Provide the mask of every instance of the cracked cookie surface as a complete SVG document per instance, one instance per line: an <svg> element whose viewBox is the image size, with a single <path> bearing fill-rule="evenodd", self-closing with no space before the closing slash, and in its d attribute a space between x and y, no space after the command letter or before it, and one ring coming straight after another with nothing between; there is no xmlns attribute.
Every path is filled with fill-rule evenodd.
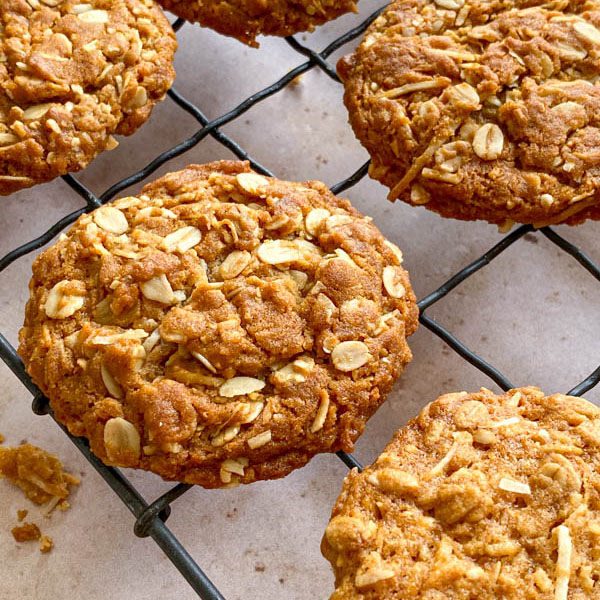
<svg viewBox="0 0 600 600"><path fill-rule="evenodd" d="M519 0L396 0L373 22L355 53L339 60L338 71L345 84L345 102L355 134L372 156L369 174L390 188L389 199L422 205L447 217L468 220L482 219L501 225L517 222L541 225L560 223L576 224L588 218L600 220L600 154L597 149L600 139L600 9L598 2L576 0L545 3Z"/></svg>
<svg viewBox="0 0 600 600"><path fill-rule="evenodd" d="M252 172L246 163L222 161L174 172L146 186L140 196L121 199L80 218L69 232L36 259L19 351L31 376L49 398L56 416L73 434L87 436L95 454L108 464L149 469L164 477L214 488L284 476L320 452L349 451L411 357L406 339L417 327L417 308L400 250L383 237L371 222L319 182L295 183L266 178Z"/></svg>
<svg viewBox="0 0 600 600"><path fill-rule="evenodd" d="M225 1L207 0L200 2L193 0L157 0L164 8L191 22L196 22L203 26L209 27L222 34L233 37L244 43L254 47L259 47L255 37L259 35L289 36L301 31L312 31L315 27L349 12L356 12L356 3L352 0L302 0L298 1L282 0L229 0Z"/></svg>
<svg viewBox="0 0 600 600"><path fill-rule="evenodd" d="M323 553L332 564L336 577L336 590L331 600L409 598L420 600L480 600L501 598L512 600L587 600L600 597L598 580L600 524L600 409L583 399L561 395L545 396L538 388L531 387L512 390L499 396L483 388L479 393L446 394L424 408L420 415L399 430L375 463L360 474L354 469L347 478L322 542Z"/></svg>
<svg viewBox="0 0 600 600"><path fill-rule="evenodd" d="M174 78L172 63L177 44L172 28L156 3L151 0L5 0L0 5L0 194L5 195L83 168L99 153L116 147L117 143L111 134L130 135L147 120L155 103L163 99Z"/></svg>

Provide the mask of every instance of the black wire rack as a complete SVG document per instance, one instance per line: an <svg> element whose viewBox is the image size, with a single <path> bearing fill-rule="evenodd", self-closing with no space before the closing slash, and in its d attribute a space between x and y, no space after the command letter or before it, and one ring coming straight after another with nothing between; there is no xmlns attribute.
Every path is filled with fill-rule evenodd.
<svg viewBox="0 0 600 600"><path fill-rule="evenodd" d="M167 162L187 152L209 136L243 160L248 160L256 171L269 176L274 175L232 139L221 131L221 127L237 119L256 104L281 91L297 77L313 69L319 69L336 82L340 82L334 67L326 60L337 50L347 43L359 37L385 7L373 13L359 25L340 36L320 52L316 52L292 37L285 38L290 47L302 56L305 60L274 83L247 98L232 110L210 121L200 109L173 89L168 92L169 99L195 119L201 126L191 137L157 156L145 167L115 184L98 196L71 175L64 176L62 180L84 199L86 205L62 218L40 236L21 245L0 258L0 273L17 260L45 245L72 223L83 213L91 211L114 198L123 190L145 179ZM119 469L105 466L90 450L87 440L71 436L63 425L57 423L90 463L120 498L135 517L134 533L139 537L152 537L202 600L225 600L223 596L165 524L171 512L171 503L194 486L180 483L149 504ZM446 343L459 355L492 380L505 391L514 387L506 376L470 349L449 331L426 313L427 309L452 292L455 288L530 232L542 235L573 258L600 283L600 268L585 253L548 227L536 230L530 225L522 225L470 264L463 268L438 288L419 301L420 323ZM32 408L35 414L54 416L46 398L30 379L16 350L0 331L0 357L33 396ZM368 162L345 179L330 188L337 195L355 185L368 174ZM591 374L566 393L580 396L600 383L600 365ZM348 468L363 469L355 456L342 452L336 454ZM179 18L172 26L178 32L186 22Z"/></svg>

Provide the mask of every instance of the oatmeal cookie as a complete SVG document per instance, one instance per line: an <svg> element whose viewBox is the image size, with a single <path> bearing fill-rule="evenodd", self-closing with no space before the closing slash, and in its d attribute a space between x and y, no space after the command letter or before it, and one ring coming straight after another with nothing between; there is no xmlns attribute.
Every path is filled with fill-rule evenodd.
<svg viewBox="0 0 600 600"><path fill-rule="evenodd" d="M0 4L0 194L5 195L83 168L99 153L117 146L112 134L130 135L149 118L153 105L162 99L174 79L173 59L177 43L172 28L158 6L151 0L3 0Z"/></svg>
<svg viewBox="0 0 600 600"><path fill-rule="evenodd" d="M400 250L382 236L371 222L317 181L300 184L266 178L251 171L246 163L223 161L174 172L145 187L140 196L121 199L80 218L71 230L35 260L20 350L30 376L50 399L56 416L75 435L88 437L93 452L108 464L149 469L168 479L215 487L284 476L320 452L349 451L411 357L406 339L417 327L417 308Z"/></svg>
<svg viewBox="0 0 600 600"><path fill-rule="evenodd" d="M600 528L600 409L583 399L561 395L545 396L539 389L527 386L498 396L483 388L479 393L451 393L426 406L420 415L401 428L374 464L359 474L355 469L347 478L322 542L322 552L331 561L336 577L336 590L330 600L412 598L419 600L496 600L587 600L600 597L598 583Z"/></svg>
<svg viewBox="0 0 600 600"><path fill-rule="evenodd" d="M349 12L357 12L354 0L303 0L299 1L281 0L229 0L225 1L207 0L200 2L193 0L157 0L164 8L187 20L209 27L222 34L231 36L248 45L258 47L257 36L261 34L265 35L286 36L302 31L312 31L315 27Z"/></svg>
<svg viewBox="0 0 600 600"><path fill-rule="evenodd" d="M372 156L370 175L392 189L388 197L429 208L446 217L467 220L483 219L499 225L509 222L532 223L538 226L560 223L576 224L588 219L600 219L600 82L600 3L593 1L572 0L543 3L538 0L395 0L369 28L356 52L338 62L338 71L345 84L345 102L355 134Z"/></svg>

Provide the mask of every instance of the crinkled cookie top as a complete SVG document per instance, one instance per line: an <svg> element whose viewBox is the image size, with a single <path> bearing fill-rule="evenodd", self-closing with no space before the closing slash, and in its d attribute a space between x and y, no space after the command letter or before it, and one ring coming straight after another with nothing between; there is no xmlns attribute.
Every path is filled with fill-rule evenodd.
<svg viewBox="0 0 600 600"><path fill-rule="evenodd" d="M420 415L401 428L374 464L361 473L351 472L338 499L321 546L326 557L331 561L336 577L336 590L331 600L379 600L412 598L419 600L590 600L600 597L597 576L600 565L600 409L580 398L561 395L545 396L538 388L526 387L498 396L483 388L479 393L448 394L426 406Z"/></svg>
<svg viewBox="0 0 600 600"><path fill-rule="evenodd" d="M594 1L549 2L509 0L397 0L371 25L356 53L342 59L337 67L346 86L345 101L355 133L373 157L369 174L391 188L389 198L425 206L445 216L467 220L482 219L499 224L518 222L542 225L564 222L574 224L589 218L600 219L598 188L600 184L600 82L600 5Z"/></svg>
<svg viewBox="0 0 600 600"><path fill-rule="evenodd" d="M166 478L215 487L281 476L304 464L316 453L349 450L411 357L405 338L417 328L417 309L400 250L382 236L372 223L318 182L300 184L265 178L251 171L246 163L222 162L187 168L148 185L140 196L121 199L80 218L70 231L35 261L20 349L29 373L48 397L58 419L74 434L89 437L93 451L106 463L152 470Z"/></svg>
<svg viewBox="0 0 600 600"><path fill-rule="evenodd" d="M101 151L116 147L117 143L112 134L130 135L148 118L155 103L162 99L175 78L172 63L177 44L172 28L154 0L3 0L0 4L0 194L7 194L85 167Z"/></svg>

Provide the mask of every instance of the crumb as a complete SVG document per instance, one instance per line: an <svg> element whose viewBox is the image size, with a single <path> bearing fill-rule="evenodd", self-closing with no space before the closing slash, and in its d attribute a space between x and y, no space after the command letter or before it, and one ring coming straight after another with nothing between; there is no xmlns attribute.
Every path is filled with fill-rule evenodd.
<svg viewBox="0 0 600 600"><path fill-rule="evenodd" d="M58 458L41 449L29 444L27 444L14 448L0 448L0 478L7 478L14 484L22 488L27 498L36 504L41 505L53 499L64 500L70 493L69 486L79 485L79 479L63 471L62 466Z"/></svg>
<svg viewBox="0 0 600 600"><path fill-rule="evenodd" d="M52 550L53 546L53 541L51 537L47 536L43 536L40 540L39 547L40 545L40 552L46 554L44 553L48 553Z"/></svg>
<svg viewBox="0 0 600 600"><path fill-rule="evenodd" d="M29 541L40 539L41 533L39 528L36 524L25 522L23 525L12 527L11 532L15 540L19 543Z"/></svg>
<svg viewBox="0 0 600 600"><path fill-rule="evenodd" d="M4 442L5 440L4 436L1 433L0 435L0 444Z"/></svg>
<svg viewBox="0 0 600 600"><path fill-rule="evenodd" d="M254 568L255 572L261 572L261 573L265 571L265 565L261 563L257 563Z"/></svg>
<svg viewBox="0 0 600 600"><path fill-rule="evenodd" d="M283 585L285 581L284 578L279 578L279 583Z"/></svg>
<svg viewBox="0 0 600 600"><path fill-rule="evenodd" d="M528 233L523 236L524 241L534 244L538 244L539 241L537 235L533 233Z"/></svg>
<svg viewBox="0 0 600 600"><path fill-rule="evenodd" d="M23 490L28 499L39 505L46 504L44 515L48 518L53 510L58 507L62 512L70 508L70 504L66 499L70 493L70 486L79 485L79 479L63 471L63 466L56 456L52 455L41 449L29 444L25 444L15 448L0 448L0 478L6 478ZM37 525L26 522L19 526L15 526L11 531L14 538L17 542L40 540L39 548L41 553L49 553L53 547L53 540L48 536L41 536L41 531ZM17 512L18 521L22 522L28 514L28 510L20 508Z"/></svg>

